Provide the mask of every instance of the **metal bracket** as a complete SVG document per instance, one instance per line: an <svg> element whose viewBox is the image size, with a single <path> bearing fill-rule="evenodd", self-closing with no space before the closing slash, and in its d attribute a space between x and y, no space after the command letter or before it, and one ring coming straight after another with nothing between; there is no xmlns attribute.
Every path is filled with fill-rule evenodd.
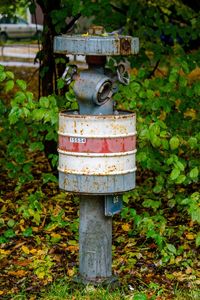
<svg viewBox="0 0 200 300"><path fill-rule="evenodd" d="M105 216L107 216L111 217L120 212L122 208L122 195L106 195L105 198Z"/></svg>
<svg viewBox="0 0 200 300"><path fill-rule="evenodd" d="M124 63L120 63L117 67L117 73L118 81L123 84L125 85L129 85L130 81L130 76L128 72L125 64Z"/></svg>
<svg viewBox="0 0 200 300"><path fill-rule="evenodd" d="M75 65L70 65L66 66L66 68L62 76L62 78L66 83L68 85L73 81L73 77L77 72L77 66Z"/></svg>

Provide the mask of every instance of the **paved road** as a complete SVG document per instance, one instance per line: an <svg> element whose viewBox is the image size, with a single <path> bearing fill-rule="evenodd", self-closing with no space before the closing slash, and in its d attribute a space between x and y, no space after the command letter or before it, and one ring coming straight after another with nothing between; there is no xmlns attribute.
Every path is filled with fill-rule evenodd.
<svg viewBox="0 0 200 300"><path fill-rule="evenodd" d="M34 64L34 59L39 49L38 45L36 44L13 44L9 45L7 44L3 46L0 46L0 64L4 65L5 66L14 66L21 67L19 66L28 67L39 67L38 63ZM74 60L78 61L81 68L85 68L86 67L85 60L85 56L79 55L73 56L75 55L69 55L70 62L74 62ZM16 61L15 58L19 59ZM9 61L7 61L9 56Z"/></svg>

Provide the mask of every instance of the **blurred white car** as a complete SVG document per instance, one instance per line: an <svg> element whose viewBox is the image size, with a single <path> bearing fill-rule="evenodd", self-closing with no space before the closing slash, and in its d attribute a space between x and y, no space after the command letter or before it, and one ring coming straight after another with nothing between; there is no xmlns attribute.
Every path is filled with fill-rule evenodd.
<svg viewBox="0 0 200 300"><path fill-rule="evenodd" d="M30 23L29 23L25 20L18 17L13 17L1 16L0 19L0 41L5 43L8 38L15 38L19 39L26 38L32 38L32 37L36 38L40 38L43 30L43 26Z"/></svg>

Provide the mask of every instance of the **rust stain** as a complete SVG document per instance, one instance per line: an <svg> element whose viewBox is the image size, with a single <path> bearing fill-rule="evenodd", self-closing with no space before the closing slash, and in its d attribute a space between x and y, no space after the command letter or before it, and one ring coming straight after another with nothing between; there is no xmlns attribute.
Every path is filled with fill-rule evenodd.
<svg viewBox="0 0 200 300"><path fill-rule="evenodd" d="M120 54L125 55L131 54L131 39L129 38L120 38Z"/></svg>

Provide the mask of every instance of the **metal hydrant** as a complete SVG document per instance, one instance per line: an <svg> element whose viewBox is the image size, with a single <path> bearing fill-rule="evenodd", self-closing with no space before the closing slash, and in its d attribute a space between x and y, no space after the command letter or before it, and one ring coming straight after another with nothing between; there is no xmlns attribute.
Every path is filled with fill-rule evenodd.
<svg viewBox="0 0 200 300"><path fill-rule="evenodd" d="M63 77L67 84L74 80L74 92L80 108L76 111L67 111L59 114L59 140L58 144L59 160L59 187L66 191L80 194L79 252L79 281L85 283L102 284L111 283L115 279L112 275L112 216L120 211L122 207L122 193L135 188L135 177L136 167L135 163L136 143L136 117L134 113L125 111L116 111L112 97L117 91L117 82L129 85L129 76L124 64L120 63L116 68L116 72L112 72L105 67L108 56L125 56L139 53L139 39L128 36L113 35L105 33L103 28L99 26L93 26L86 35L63 35L55 37L54 44L54 52L75 55L85 55L88 68L79 71L76 65L68 66L64 72Z"/></svg>

